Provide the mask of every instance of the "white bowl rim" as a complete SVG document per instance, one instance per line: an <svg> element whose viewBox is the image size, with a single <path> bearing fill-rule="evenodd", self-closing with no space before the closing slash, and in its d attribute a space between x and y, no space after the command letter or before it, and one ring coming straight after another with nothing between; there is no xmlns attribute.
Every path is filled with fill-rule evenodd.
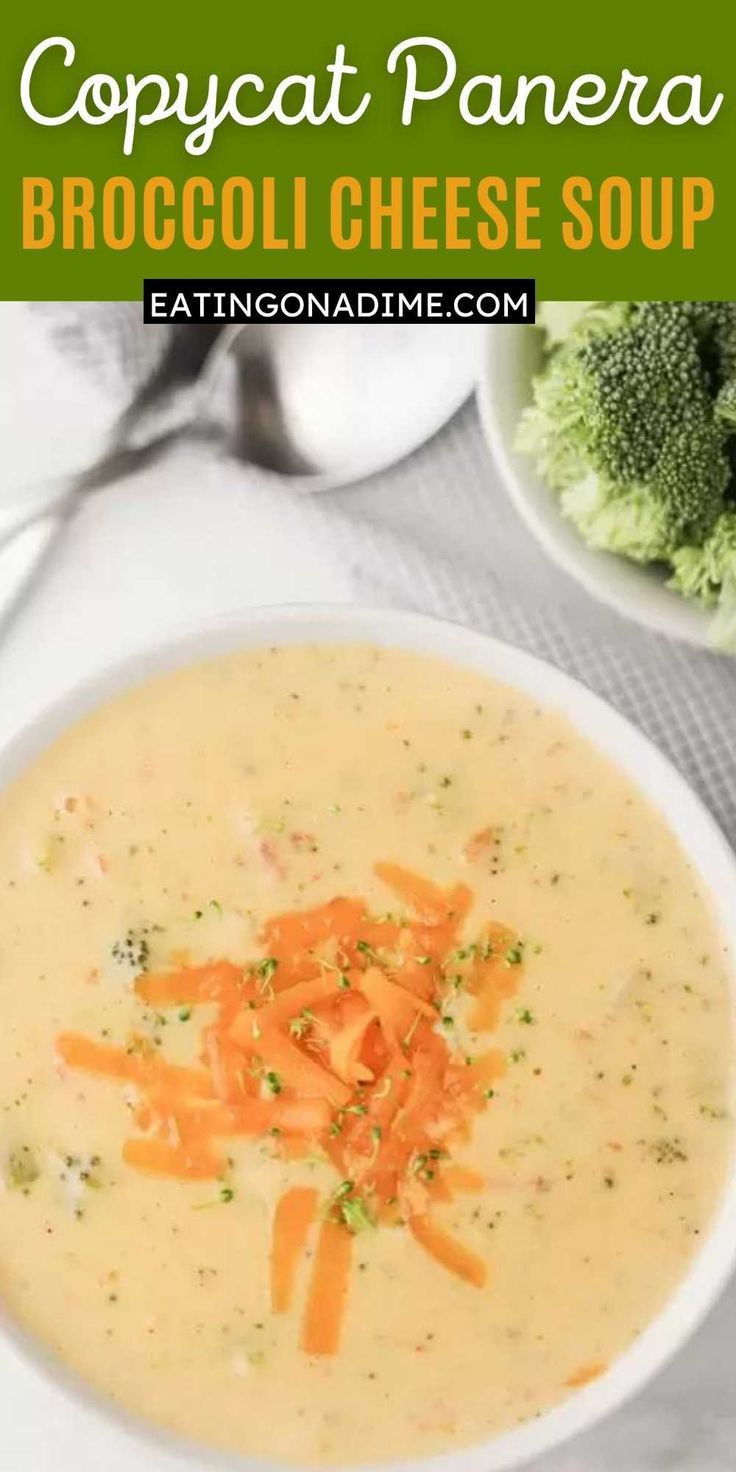
<svg viewBox="0 0 736 1472"><path fill-rule="evenodd" d="M656 632L725 657L707 635L713 613L668 588L660 575L651 567L587 546L572 524L561 515L554 493L537 476L531 459L514 452L512 430L500 412L495 383L497 374L503 370L504 352L517 334L539 331L535 326L509 325L494 333L489 328L476 391L476 402L484 436L503 485L524 524L551 560L594 598L628 619Z"/></svg>
<svg viewBox="0 0 736 1472"><path fill-rule="evenodd" d="M464 626L415 612L357 606L293 604L259 607L186 628L142 648L82 682L38 714L0 750L0 791L73 722L120 693L158 674L236 650L283 644L376 644L447 661L508 685L566 716L576 730L619 768L666 819L700 878L732 960L736 953L736 857L714 819L675 767L637 728L579 681L529 653ZM594 1425L641 1390L696 1330L725 1286L736 1264L736 1156L732 1156L731 1170L719 1204L684 1278L661 1310L629 1348L597 1379L537 1418L470 1447L425 1457L352 1467L352 1472L507 1472ZM3 1318L0 1337L27 1367L31 1364L87 1410L130 1435L132 1472L143 1452L178 1455L175 1472L270 1472L315 1466L222 1452L176 1436L118 1408L57 1360L42 1344Z"/></svg>

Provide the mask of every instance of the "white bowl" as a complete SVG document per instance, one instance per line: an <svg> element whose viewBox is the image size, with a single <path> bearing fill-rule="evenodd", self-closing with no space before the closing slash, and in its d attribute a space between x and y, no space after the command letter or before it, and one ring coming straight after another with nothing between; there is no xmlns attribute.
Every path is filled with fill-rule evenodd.
<svg viewBox="0 0 736 1472"><path fill-rule="evenodd" d="M230 650L277 644L370 642L442 658L518 688L546 706L561 712L634 783L666 818L710 896L715 918L731 955L736 955L736 858L715 823L683 779L651 743L614 710L569 676L525 653L460 626L411 613L307 605L254 610L149 649L90 680L40 716L0 754L1 788L73 721L133 683L157 673ZM594 1424L642 1388L694 1331L726 1283L736 1260L736 1158L718 1210L682 1282L659 1314L605 1374L544 1415L475 1447L409 1462L382 1464L384 1472L506 1472ZM44 1404L40 1374L69 1397L54 1408L53 1427L55 1442L59 1439L64 1416L76 1419L74 1472L114 1465L115 1472L140 1472L141 1465L156 1465L157 1472L262 1472L269 1465L258 1459L223 1455L178 1440L126 1415L89 1389L5 1318L0 1322L0 1416L4 1405L4 1449L14 1472L35 1472L51 1431L38 1407ZM38 1421L37 1452L19 1427Z"/></svg>
<svg viewBox="0 0 736 1472"><path fill-rule="evenodd" d="M666 574L656 567L635 564L622 557L589 548L575 528L560 512L557 496L537 475L531 458L514 451L514 439L522 410L532 402L532 379L542 365L542 334L535 326L508 326L489 330L477 393L479 412L489 447L503 482L520 516L551 558L591 594L625 616L662 633L696 645L711 647L708 632L711 614L695 603L689 602L666 586Z"/></svg>

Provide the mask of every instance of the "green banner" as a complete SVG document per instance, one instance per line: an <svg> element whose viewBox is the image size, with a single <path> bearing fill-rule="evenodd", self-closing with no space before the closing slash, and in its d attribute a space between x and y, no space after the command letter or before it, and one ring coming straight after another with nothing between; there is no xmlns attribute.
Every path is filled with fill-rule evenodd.
<svg viewBox="0 0 736 1472"><path fill-rule="evenodd" d="M678 23L670 5L624 1L613 9L581 3L480 6L477 0L350 6L327 0L315 8L290 0L255 8L212 0L205 6L155 6L132 0L121 7L38 0L6 17L2 80L4 116L2 261L5 298L138 299L143 277L537 277L539 295L564 298L734 297L736 113L730 71L736 20L693 15Z"/></svg>

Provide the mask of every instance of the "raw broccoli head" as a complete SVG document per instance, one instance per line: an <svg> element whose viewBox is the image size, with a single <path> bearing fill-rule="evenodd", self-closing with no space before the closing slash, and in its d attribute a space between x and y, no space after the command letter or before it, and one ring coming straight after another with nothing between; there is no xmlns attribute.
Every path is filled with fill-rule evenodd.
<svg viewBox="0 0 736 1472"><path fill-rule="evenodd" d="M605 489L606 522L595 533L595 544L643 559L638 533L627 547L631 505L651 498L660 558L684 542L702 540L717 520L731 476L731 463L726 451L727 427L714 415L713 401L726 352L732 303L595 303L577 320L569 338L554 350L535 385L535 403L523 418L517 447L535 456L538 468L553 489L564 490L594 474ZM614 505L619 494L624 525L616 528ZM590 525L585 538L594 540Z"/></svg>
<svg viewBox="0 0 736 1472"><path fill-rule="evenodd" d="M646 303L639 307L633 304L627 323L622 329L593 336L578 351L579 374L578 391L583 411L587 453L596 470L620 486L650 479L673 431L680 430L684 412L700 423L705 395L695 333L685 315L664 304Z"/></svg>

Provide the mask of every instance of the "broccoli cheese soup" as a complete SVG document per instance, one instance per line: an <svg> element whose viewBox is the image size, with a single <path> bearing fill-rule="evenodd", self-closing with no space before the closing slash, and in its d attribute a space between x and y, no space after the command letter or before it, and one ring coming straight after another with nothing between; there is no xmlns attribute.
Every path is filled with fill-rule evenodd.
<svg viewBox="0 0 736 1472"><path fill-rule="evenodd" d="M535 1416L602 1374L657 1314L687 1269L719 1199L732 1151L729 962L698 880L664 821L623 775L556 714L479 674L421 656L369 646L303 646L241 652L159 677L119 697L65 733L0 798L0 1178L0 1294L8 1314L90 1384L136 1415L210 1445L282 1459L341 1465L462 1448Z"/></svg>

